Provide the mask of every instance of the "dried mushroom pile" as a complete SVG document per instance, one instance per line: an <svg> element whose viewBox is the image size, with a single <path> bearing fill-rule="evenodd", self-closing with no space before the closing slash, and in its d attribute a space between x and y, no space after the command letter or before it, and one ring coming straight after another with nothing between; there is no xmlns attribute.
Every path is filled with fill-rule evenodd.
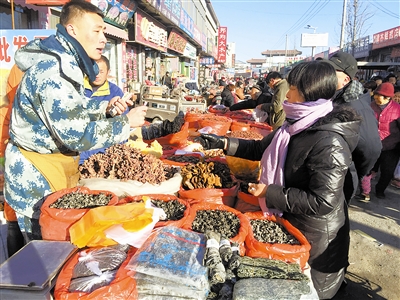
<svg viewBox="0 0 400 300"><path fill-rule="evenodd" d="M259 133L254 131L248 130L244 131L239 130L235 131L232 131L226 134L227 137L231 137L235 138L253 140L259 140L263 139L263 136Z"/></svg>
<svg viewBox="0 0 400 300"><path fill-rule="evenodd" d="M232 179L230 173L229 167L225 164L218 162L200 162L194 165L192 164L185 165L181 170L181 174L183 179L182 184L183 188L190 190L202 188L231 188L234 184Z"/></svg>
<svg viewBox="0 0 400 300"><path fill-rule="evenodd" d="M138 150L122 144L109 147L105 153L97 153L88 158L79 168L81 178L101 178L127 180L135 180L143 183L158 184L167 180L173 176L178 171L173 168L164 165L163 162L152 155L144 155Z"/></svg>
<svg viewBox="0 0 400 300"><path fill-rule="evenodd" d="M174 221L182 219L183 216L186 209L186 206L177 200L165 201L155 199L151 199L151 203L157 207L163 209L166 215L166 219L162 220L165 221Z"/></svg>
<svg viewBox="0 0 400 300"><path fill-rule="evenodd" d="M197 232L204 233L207 231L211 231L216 232L223 236L227 238L231 238L236 236L239 232L240 226L240 219L233 213L228 211L220 210L198 210L194 219L192 223L192 230Z"/></svg>
<svg viewBox="0 0 400 300"><path fill-rule="evenodd" d="M255 239L261 242L274 244L276 243L281 244L300 245L299 241L292 235L280 224L267 220L260 220L254 219L250 221Z"/></svg>
<svg viewBox="0 0 400 300"><path fill-rule="evenodd" d="M200 163L200 158L195 156L183 155L174 155L167 157L167 159L173 161L183 163L188 163L197 164L199 161Z"/></svg>
<svg viewBox="0 0 400 300"><path fill-rule="evenodd" d="M76 192L71 192L59 198L53 203L48 207L59 209L78 209L91 208L108 205L108 204L112 197L112 195L107 195L102 193L96 194L91 194Z"/></svg>

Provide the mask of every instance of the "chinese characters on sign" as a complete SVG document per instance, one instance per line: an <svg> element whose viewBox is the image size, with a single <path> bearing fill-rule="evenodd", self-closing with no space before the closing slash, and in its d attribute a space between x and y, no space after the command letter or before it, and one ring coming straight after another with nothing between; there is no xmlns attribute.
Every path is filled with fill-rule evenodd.
<svg viewBox="0 0 400 300"><path fill-rule="evenodd" d="M203 65L213 65L214 63L214 58L212 57L204 57L200 58L200 64Z"/></svg>
<svg viewBox="0 0 400 300"><path fill-rule="evenodd" d="M179 26L180 22L181 10L181 0L163 0L161 4L161 12L170 20L175 24Z"/></svg>
<svg viewBox="0 0 400 300"><path fill-rule="evenodd" d="M172 30L169 36L168 41L168 48L169 48L179 53L183 54L185 50L186 44L187 43L186 39L181 36L180 34L173 30Z"/></svg>
<svg viewBox="0 0 400 300"><path fill-rule="evenodd" d="M400 26L393 28L373 35L373 41L372 50L393 45L400 43Z"/></svg>
<svg viewBox="0 0 400 300"><path fill-rule="evenodd" d="M166 52L167 50L167 32L164 26L142 11L138 9L135 15L136 20L135 35L135 41L144 45L146 45L155 49Z"/></svg>
<svg viewBox="0 0 400 300"><path fill-rule="evenodd" d="M137 2L133 0L99 0L97 5L103 12L105 16L104 20L108 23L116 26L121 28L125 28L129 20L133 15L137 8Z"/></svg>
<svg viewBox="0 0 400 300"><path fill-rule="evenodd" d="M225 63L226 61L226 56L227 36L227 27L219 27L218 30L218 40L217 57L217 61L220 63Z"/></svg>

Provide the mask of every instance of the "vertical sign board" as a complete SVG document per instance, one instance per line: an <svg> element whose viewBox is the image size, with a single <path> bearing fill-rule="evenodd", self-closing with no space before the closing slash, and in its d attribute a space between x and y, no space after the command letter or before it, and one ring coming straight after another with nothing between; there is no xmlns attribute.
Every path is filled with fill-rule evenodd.
<svg viewBox="0 0 400 300"><path fill-rule="evenodd" d="M178 26L180 25L181 7L181 0L163 0L161 3L161 13L164 15L176 25Z"/></svg>
<svg viewBox="0 0 400 300"><path fill-rule="evenodd" d="M225 63L226 61L226 57L227 37L227 27L219 27L218 30L218 40L217 57L217 61L220 63Z"/></svg>

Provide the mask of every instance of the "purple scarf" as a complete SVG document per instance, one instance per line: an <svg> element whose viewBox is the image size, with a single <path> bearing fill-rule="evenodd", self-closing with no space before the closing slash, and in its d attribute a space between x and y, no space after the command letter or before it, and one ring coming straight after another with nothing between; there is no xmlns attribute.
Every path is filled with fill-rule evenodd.
<svg viewBox="0 0 400 300"><path fill-rule="evenodd" d="M285 186L284 177L284 169L288 146L291 136L299 133L314 124L317 120L331 112L333 109L333 104L331 100L319 99L320 100L300 103L291 103L285 100L283 104L283 109L286 114L286 119L296 120L296 122L291 124L287 121L278 129L270 144L264 152L261 161L262 170L259 182L267 185L274 184ZM259 198L259 203L264 214L268 214L265 198Z"/></svg>

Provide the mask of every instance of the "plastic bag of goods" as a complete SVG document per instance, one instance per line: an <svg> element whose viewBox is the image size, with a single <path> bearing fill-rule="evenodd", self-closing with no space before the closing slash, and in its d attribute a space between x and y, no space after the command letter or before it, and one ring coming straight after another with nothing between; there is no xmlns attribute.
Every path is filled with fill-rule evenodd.
<svg viewBox="0 0 400 300"><path fill-rule="evenodd" d="M93 190L86 187L73 187L55 192L47 196L41 208L41 212L39 220L41 227L42 238L46 240L70 241L69 229L74 223L82 218L90 209L101 206L111 206L118 203L118 197L110 191L101 189L102 190Z"/></svg>
<svg viewBox="0 0 400 300"><path fill-rule="evenodd" d="M243 214L250 220L249 231L245 241L246 249L246 255L252 257L259 258L257 257L281 260L290 263L298 263L302 269L304 268L309 258L309 252L311 247L305 236L285 219L273 215L271 216L265 217L261 211L257 212L250 212Z"/></svg>
<svg viewBox="0 0 400 300"><path fill-rule="evenodd" d="M238 188L238 184L234 181L226 164L216 161L212 161L208 162L201 162L195 165L186 165L181 168L182 180L182 185L179 190L179 198L186 199L192 204L200 202L207 202L219 204L222 204L233 207L235 203Z"/></svg>
<svg viewBox="0 0 400 300"><path fill-rule="evenodd" d="M127 145L122 145L118 144L108 148L105 153L100 153L93 155L88 159L79 167L80 173L80 179L79 184L93 189L97 187L108 190L114 193L118 196L127 195L136 195L152 193L167 194L174 194L179 190L182 179L178 169L164 164L161 160L150 154L142 154L139 149L132 148Z"/></svg>
<svg viewBox="0 0 400 300"><path fill-rule="evenodd" d="M132 275L138 282L138 288L139 298L150 294L155 297L162 296L172 299L175 297L184 297L196 295L200 299L205 299L209 290L209 286L207 276L207 268L202 265L202 261L205 253L205 238L203 234L198 233L171 226L165 226L153 232L144 244L138 250L127 265L127 269L133 271Z"/></svg>
<svg viewBox="0 0 400 300"><path fill-rule="evenodd" d="M190 213L183 226L183 228L197 232L204 233L208 230L217 232L229 239L230 241L235 242L239 245L240 254L244 255L245 251L244 242L249 230L249 219L240 212L232 208L225 205L209 203L199 203L192 205L191 204Z"/></svg>
<svg viewBox="0 0 400 300"><path fill-rule="evenodd" d="M189 214L190 209L189 204L186 200L177 197L173 195L157 194L145 194L147 195L128 196L120 200L119 204L129 203L134 202L138 202L150 200L153 205L159 208L163 209L166 215L166 219L160 221L156 223L155 228L171 225L178 227L182 227L184 222Z"/></svg>
<svg viewBox="0 0 400 300"><path fill-rule="evenodd" d="M230 128L231 127L232 119L229 118L224 116L218 116L209 114L202 118L202 119L198 120L199 128L203 128L208 126L212 128L212 129L209 133L215 134L220 136L224 136Z"/></svg>
<svg viewBox="0 0 400 300"><path fill-rule="evenodd" d="M54 291L55 299L64 300L102 300L106 299L125 300L132 300L137 299L136 284L135 280L128 275L128 271L125 267L135 252L136 248L119 245L102 248L93 248L84 250L85 254L90 256L93 251L98 253L93 254L94 259L82 262L82 253L78 252L68 260L58 275ZM97 270L93 266L95 262L99 262ZM83 274L88 276L73 277L78 274ZM89 263L89 268L82 266ZM94 271L87 272L91 267Z"/></svg>

